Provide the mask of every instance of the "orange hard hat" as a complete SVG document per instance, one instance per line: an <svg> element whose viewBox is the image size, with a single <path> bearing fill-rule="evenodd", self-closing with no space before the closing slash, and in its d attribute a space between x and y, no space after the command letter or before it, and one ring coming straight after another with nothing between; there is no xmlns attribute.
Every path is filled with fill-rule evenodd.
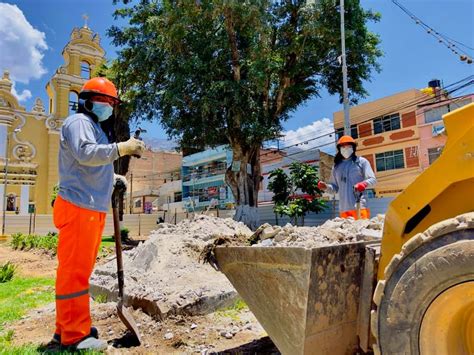
<svg viewBox="0 0 474 355"><path fill-rule="evenodd" d="M356 143L354 139L351 136L345 135L338 140L337 145L338 146L342 145L343 144L348 144L348 143L356 145Z"/></svg>
<svg viewBox="0 0 474 355"><path fill-rule="evenodd" d="M102 77L95 77L87 81L86 81L81 90L81 93L96 94L102 95L106 96L111 97L119 101L117 90L115 86L111 81L106 78Z"/></svg>

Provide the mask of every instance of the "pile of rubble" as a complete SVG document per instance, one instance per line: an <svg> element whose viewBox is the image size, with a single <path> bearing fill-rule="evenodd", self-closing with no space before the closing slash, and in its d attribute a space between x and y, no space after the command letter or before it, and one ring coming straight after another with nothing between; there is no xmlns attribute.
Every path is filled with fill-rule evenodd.
<svg viewBox="0 0 474 355"><path fill-rule="evenodd" d="M253 246L260 247L276 246L283 247L297 247L312 248L330 245L380 239L382 235L384 215L378 215L370 220L355 220L351 218L347 219L337 218L326 221L323 225L315 227L299 227L288 224L282 227L278 226L272 226L266 223L259 227L251 238L260 241Z"/></svg>
<svg viewBox="0 0 474 355"><path fill-rule="evenodd" d="M198 262L200 252L214 237L228 237L245 240L252 235L252 231L243 224L230 219L217 218L204 215L198 215L192 220L184 220L176 225L163 223L158 225L158 229L151 234L148 240L132 250L124 253L125 293L125 303L132 306L142 308L145 312L158 318L165 318L170 315L181 314L206 314L220 308L232 304L238 297L236 292L225 276L212 268L209 264L202 264ZM115 300L117 296L116 260L113 256L109 262L97 268L91 278L91 291L94 296L99 295L107 296L107 300Z"/></svg>

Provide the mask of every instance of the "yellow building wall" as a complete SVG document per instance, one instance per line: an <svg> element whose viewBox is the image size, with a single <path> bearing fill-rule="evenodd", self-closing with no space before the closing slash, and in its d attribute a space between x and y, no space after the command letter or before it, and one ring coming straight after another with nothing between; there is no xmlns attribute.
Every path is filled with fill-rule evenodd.
<svg viewBox="0 0 474 355"><path fill-rule="evenodd" d="M100 45L100 38L87 27L76 28L72 31L70 40L63 49L64 64L58 68L46 86L49 102L44 105L38 98L30 113L20 105L12 93L12 84L7 71L0 80L0 125L8 127L9 137L16 128L21 128L21 132L15 133L19 143L11 140L6 154L9 159L7 194L16 194L18 207L22 191L21 184L30 184L28 202L35 203L37 214L52 213L50 202L53 187L59 182L58 167L58 161L60 130L62 123L69 115L69 93L73 91L78 93L84 83L88 78L81 77L81 62L87 62L90 66L90 72L104 60L105 52ZM29 182L22 182L22 176L28 171L32 171L37 175L29 178ZM14 149L21 151L23 155L13 156ZM0 158L0 169L3 170L4 160ZM3 174L0 174L0 183L3 187ZM0 209L4 205L0 202ZM11 214L16 212L7 212Z"/></svg>

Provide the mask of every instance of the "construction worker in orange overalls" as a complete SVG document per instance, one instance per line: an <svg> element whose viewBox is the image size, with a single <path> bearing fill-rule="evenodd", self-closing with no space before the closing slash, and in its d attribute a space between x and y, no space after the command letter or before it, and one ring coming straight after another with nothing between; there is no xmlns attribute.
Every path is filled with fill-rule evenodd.
<svg viewBox="0 0 474 355"><path fill-rule="evenodd" d="M105 78L98 77L89 80L85 83L79 95L79 104L77 113L70 116L65 120L61 129L59 155L59 192L54 204L54 222L59 231L57 276L56 281L56 329L52 342L74 350L90 349L95 350L103 350L107 348L107 342L98 339L97 329L91 326L91 319L89 305L89 281L96 259L105 223L106 213L109 209L114 182L119 177L114 174L113 161L121 156L128 155L140 156L144 149L144 142L131 138L125 142L117 143L109 141L111 136L104 127L111 127L106 121L113 118L113 107L119 103L117 91L113 83Z"/></svg>
<svg viewBox="0 0 474 355"><path fill-rule="evenodd" d="M356 156L356 141L350 136L342 136L337 143L337 153L334 160L334 166L332 170L330 181L327 183L319 180L318 189L332 193L339 193L339 203L340 217L345 218L352 217L357 220L358 216L357 206L360 201L360 218L365 219L370 218L370 211L367 207L365 192L367 188L375 186L376 180L374 173L367 159Z"/></svg>

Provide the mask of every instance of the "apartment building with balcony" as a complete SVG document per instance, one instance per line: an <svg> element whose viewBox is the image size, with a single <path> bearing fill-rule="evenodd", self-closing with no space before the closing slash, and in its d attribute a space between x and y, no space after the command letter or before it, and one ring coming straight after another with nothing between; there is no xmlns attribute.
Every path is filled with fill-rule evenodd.
<svg viewBox="0 0 474 355"><path fill-rule="evenodd" d="M207 209L213 200L221 210L233 207L234 200L230 189L225 182L225 174L227 167L232 163L232 151L225 145L183 157L181 170L182 176L182 197L184 209L189 212Z"/></svg>

